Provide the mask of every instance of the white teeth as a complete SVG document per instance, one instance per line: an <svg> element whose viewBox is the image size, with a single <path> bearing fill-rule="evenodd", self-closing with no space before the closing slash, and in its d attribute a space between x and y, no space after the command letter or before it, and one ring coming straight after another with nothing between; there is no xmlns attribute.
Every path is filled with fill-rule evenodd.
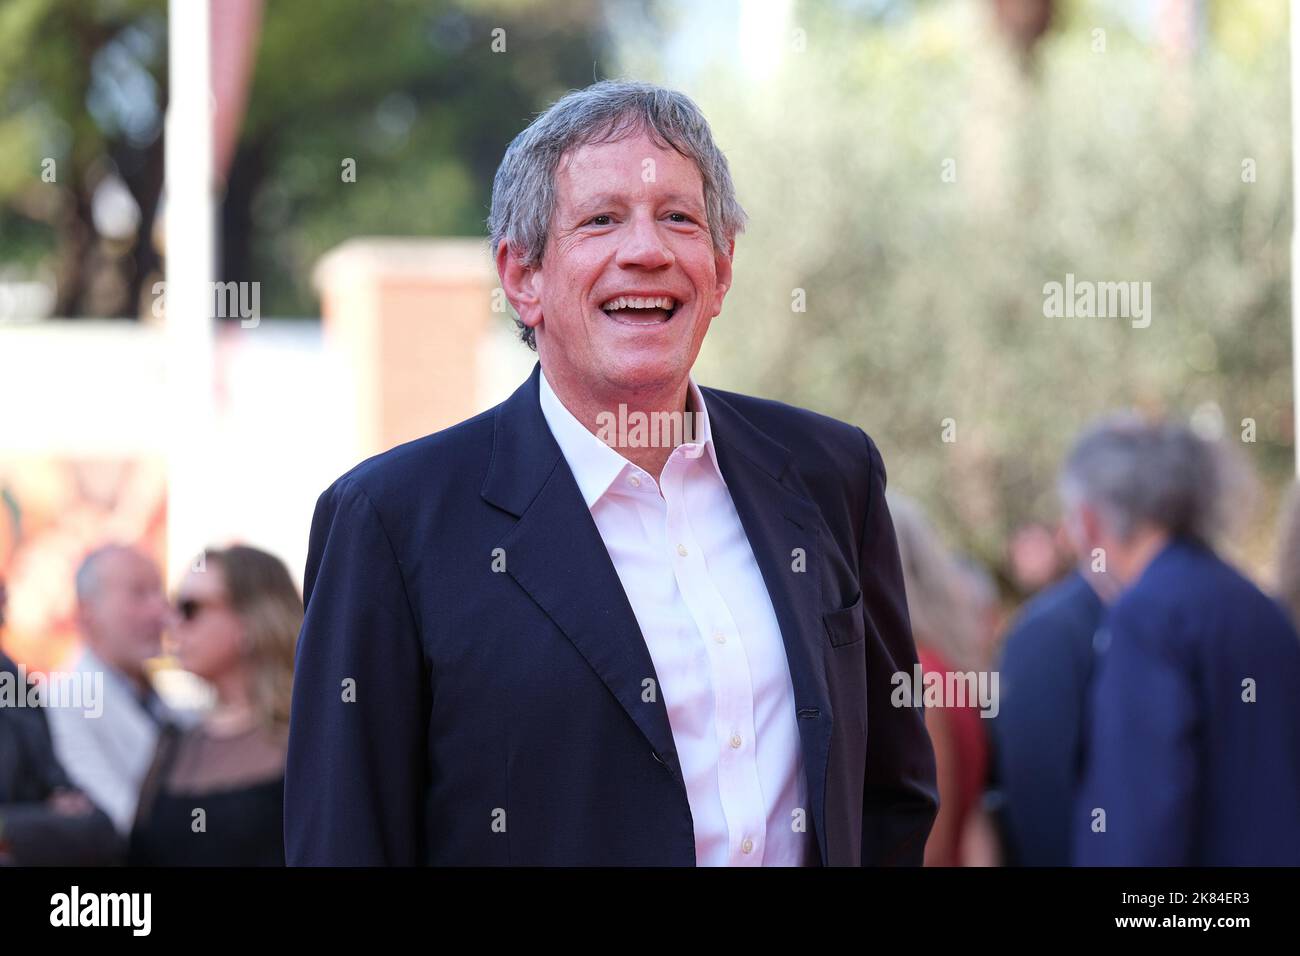
<svg viewBox="0 0 1300 956"><path fill-rule="evenodd" d="M620 296L605 303L601 308L605 311L613 311L626 308L661 308L671 312L677 305L676 300L670 297L638 297Z"/></svg>

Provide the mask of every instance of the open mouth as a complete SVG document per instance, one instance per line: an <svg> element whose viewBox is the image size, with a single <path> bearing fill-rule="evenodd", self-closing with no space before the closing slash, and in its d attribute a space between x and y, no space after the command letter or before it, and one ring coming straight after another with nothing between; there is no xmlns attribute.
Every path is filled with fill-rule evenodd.
<svg viewBox="0 0 1300 956"><path fill-rule="evenodd" d="M667 296L618 296L601 304L601 310L608 316L621 324L637 326L651 326L665 323L671 319L681 304L675 299Z"/></svg>

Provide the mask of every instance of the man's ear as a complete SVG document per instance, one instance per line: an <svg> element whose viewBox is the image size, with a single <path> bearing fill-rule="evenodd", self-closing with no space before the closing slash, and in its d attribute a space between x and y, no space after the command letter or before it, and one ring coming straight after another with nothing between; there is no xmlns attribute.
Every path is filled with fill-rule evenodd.
<svg viewBox="0 0 1300 956"><path fill-rule="evenodd" d="M716 282L711 317L716 316L720 313L725 296L731 286L733 277L733 263L735 243L734 237L728 240L727 250L715 252L715 266Z"/></svg>
<svg viewBox="0 0 1300 956"><path fill-rule="evenodd" d="M1080 526L1086 542L1089 553L1084 557L1091 561L1091 551L1100 546L1106 535L1106 526L1099 512L1092 505L1084 503L1080 506L1079 513Z"/></svg>
<svg viewBox="0 0 1300 956"><path fill-rule="evenodd" d="M496 254L496 264L503 291L525 325L534 329L542 322L540 268L522 265L507 242L503 240L499 243Z"/></svg>

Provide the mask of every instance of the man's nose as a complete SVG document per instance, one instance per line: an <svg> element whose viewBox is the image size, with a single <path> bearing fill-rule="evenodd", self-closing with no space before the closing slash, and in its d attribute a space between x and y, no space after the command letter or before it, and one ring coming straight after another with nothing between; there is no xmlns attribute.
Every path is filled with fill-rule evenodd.
<svg viewBox="0 0 1300 956"><path fill-rule="evenodd" d="M616 260L619 266L638 266L644 268L659 268L672 263L675 257L664 241L659 225L650 214L633 216L624 232Z"/></svg>

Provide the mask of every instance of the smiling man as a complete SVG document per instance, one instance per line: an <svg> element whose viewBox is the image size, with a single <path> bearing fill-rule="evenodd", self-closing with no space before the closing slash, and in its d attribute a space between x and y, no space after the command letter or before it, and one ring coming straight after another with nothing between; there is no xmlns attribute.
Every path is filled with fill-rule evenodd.
<svg viewBox="0 0 1300 956"><path fill-rule="evenodd" d="M540 363L510 399L474 419L367 460L338 479L319 499L310 538L286 780L285 837L289 864L756 865L919 864L936 808L934 757L918 710L890 707L891 676L916 664L880 454L862 430L788 405L699 387L689 373L731 283L735 237L745 224L725 160L696 105L680 93L640 83L602 82L560 99L513 140L495 177L489 226L501 284ZM686 428L609 428L608 422L680 420Z"/></svg>

